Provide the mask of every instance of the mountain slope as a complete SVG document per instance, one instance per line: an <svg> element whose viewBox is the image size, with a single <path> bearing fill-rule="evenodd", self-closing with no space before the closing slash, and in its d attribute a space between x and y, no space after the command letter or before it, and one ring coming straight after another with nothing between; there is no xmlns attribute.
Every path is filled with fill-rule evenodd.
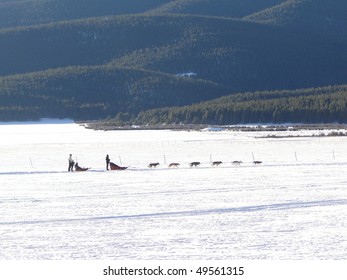
<svg viewBox="0 0 347 280"><path fill-rule="evenodd" d="M223 125L249 123L328 123L336 122L347 123L347 84L342 86L302 89L294 90L254 92L243 93L226 96L217 99L188 106L176 108L176 107L155 109L140 113L137 117L132 119L132 123L141 124L150 124L155 125L164 123L169 124L216 124ZM129 120L119 117L110 121L110 123L123 124Z"/></svg>
<svg viewBox="0 0 347 280"><path fill-rule="evenodd" d="M26 26L49 23L69 20L110 15L116 15L140 13L150 10L173 0L147 0L143 1L133 0L39 0L17 1L5 1L0 1L0 28L6 28L22 26Z"/></svg>
<svg viewBox="0 0 347 280"><path fill-rule="evenodd" d="M200 80L174 76L161 73L134 69L128 69L105 66L92 66L88 67L69 67L26 74L9 76L0 78L0 120L36 119L44 116L53 118L94 119L112 117L120 111L130 115L136 114L142 110L166 106L180 106L203 100L212 99L225 94L225 89L213 83Z"/></svg>
<svg viewBox="0 0 347 280"><path fill-rule="evenodd" d="M140 1L136 0L42 0L11 1L6 0L0 1L0 29L14 27L35 25L69 20L112 15L119 15L141 13L147 12L154 13L170 13L233 17L240 18L260 11L278 4L286 0L174 0L144 0Z"/></svg>
<svg viewBox="0 0 347 280"><path fill-rule="evenodd" d="M289 0L281 4L274 6L254 14L245 17L245 19L260 22L286 27L298 31L307 31L319 33L323 35L331 36L332 34L336 36L347 36L347 1L341 0Z"/></svg>
<svg viewBox="0 0 347 280"><path fill-rule="evenodd" d="M231 17L240 18L260 11L278 4L283 2L286 0L178 0L174 1L171 1L166 4L164 4L150 12L170 13L183 14L190 14L212 16L227 17Z"/></svg>
<svg viewBox="0 0 347 280"><path fill-rule="evenodd" d="M340 51L339 47L328 41L324 41L264 25L228 19L196 16L161 15L157 16L131 15L73 21L26 28L12 29L0 32L0 42L2 46L0 70L0 75L10 75L76 65L98 65L110 63L115 66L144 69L173 74L192 72L196 73L198 78L215 82L227 88L232 92L261 89L286 88L297 88L317 85L341 83L344 79L347 66L347 54Z"/></svg>
<svg viewBox="0 0 347 280"><path fill-rule="evenodd" d="M169 41L179 37L179 25L173 27L169 34L165 36L159 36L157 35L165 35L168 22L161 22L161 18L131 15L131 16L108 17L94 18L56 23L23 28L8 29L0 31L0 42L2 46L2 50L0 54L0 59L3 63L0 66L0 75L6 75L18 73L23 73L65 66L78 65L87 65L102 64L107 62L112 59L132 50L142 48L150 48L154 46L165 44Z"/></svg>
<svg viewBox="0 0 347 280"><path fill-rule="evenodd" d="M61 116L81 119L100 118L118 114L135 115L144 110L166 106L186 105L215 98L227 94L251 91L295 89L347 83L347 40L345 35L345 20L346 5L343 1L314 0L178 0L174 1L156 0L137 1L85 0L44 0L12 1L5 2L0 0L0 23L10 28L0 28L0 110L4 119L30 117ZM42 104L35 106L35 100Z"/></svg>

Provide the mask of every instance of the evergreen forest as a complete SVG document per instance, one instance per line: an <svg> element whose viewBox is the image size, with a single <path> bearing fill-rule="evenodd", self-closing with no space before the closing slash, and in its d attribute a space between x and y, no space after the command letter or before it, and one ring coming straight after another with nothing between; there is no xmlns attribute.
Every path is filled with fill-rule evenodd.
<svg viewBox="0 0 347 280"><path fill-rule="evenodd" d="M218 124L285 122L315 123L346 122L347 54L347 1L342 0L107 0L0 0L0 121L33 120L44 118L70 118L76 120L108 120L121 124L199 123Z"/></svg>

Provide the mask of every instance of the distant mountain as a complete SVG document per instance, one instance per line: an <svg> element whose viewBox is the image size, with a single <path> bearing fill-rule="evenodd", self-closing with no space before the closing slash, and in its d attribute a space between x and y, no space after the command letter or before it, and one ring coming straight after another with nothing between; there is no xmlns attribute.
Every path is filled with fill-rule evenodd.
<svg viewBox="0 0 347 280"><path fill-rule="evenodd" d="M261 11L265 9L281 3L286 1L284 0L178 0L174 1L170 1L166 4L164 4L158 8L152 11L153 12L169 13L186 14L205 15L210 16L229 17L240 18Z"/></svg>
<svg viewBox="0 0 347 280"><path fill-rule="evenodd" d="M27 74L7 76L0 78L0 120L16 120L37 119L44 116L52 118L68 118L90 120L104 118L115 115L120 112L129 117L143 110L159 107L172 106L180 106L221 96L225 89L214 83L197 79L182 78L157 72L112 67L108 66L91 66L87 67L68 67Z"/></svg>
<svg viewBox="0 0 347 280"><path fill-rule="evenodd" d="M156 71L174 75L187 72L195 72L197 78L214 82L226 87L230 92L274 88L297 88L319 83L319 85L337 83L344 77L346 67L347 53L341 53L338 47L327 41L304 37L294 32L286 32L269 26L230 19L195 16L163 15L134 15L103 18L97 18L6 30L0 33L0 40L2 48L0 55L0 75L10 75L45 70L59 67L74 66L111 64L115 66Z"/></svg>
<svg viewBox="0 0 347 280"><path fill-rule="evenodd" d="M289 0L280 4L247 16L244 19L254 21L285 27L301 32L315 32L327 36L337 36L339 37L347 35L347 1L343 0Z"/></svg>
<svg viewBox="0 0 347 280"><path fill-rule="evenodd" d="M232 17L239 18L244 17L281 3L286 0L174 0L91 0L18 0L0 0L0 28L5 28L22 26L26 26L92 17L115 15L142 13L146 12L155 13L167 13L188 14Z"/></svg>
<svg viewBox="0 0 347 280"><path fill-rule="evenodd" d="M337 0L189 0L163 1L157 0L50 0L0 1L0 119L18 119L45 117L69 117L77 119L88 119L111 118L120 113L124 116L136 116L139 112L157 108L186 105L208 100L234 93L265 90L290 90L330 85L347 84L347 37L343 36L346 27L344 15L347 5Z"/></svg>
<svg viewBox="0 0 347 280"><path fill-rule="evenodd" d="M141 13L150 10L166 3L171 2L170 0L146 0L142 1L136 0L36 0L16 1L0 0L0 28L4 28L42 24L77 19L102 16Z"/></svg>

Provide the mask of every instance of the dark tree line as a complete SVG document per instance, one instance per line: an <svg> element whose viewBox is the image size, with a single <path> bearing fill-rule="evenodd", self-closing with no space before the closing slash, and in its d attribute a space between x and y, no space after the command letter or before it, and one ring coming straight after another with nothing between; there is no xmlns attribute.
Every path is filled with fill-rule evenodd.
<svg viewBox="0 0 347 280"><path fill-rule="evenodd" d="M347 123L347 86L337 86L335 87L329 87L313 89L289 91L281 91L249 93L233 95L215 100L201 103L190 106L157 109L141 112L132 122L142 124L160 124L164 123L171 124L177 124L181 123L188 124L218 124L220 125L254 123L327 123L336 122Z"/></svg>

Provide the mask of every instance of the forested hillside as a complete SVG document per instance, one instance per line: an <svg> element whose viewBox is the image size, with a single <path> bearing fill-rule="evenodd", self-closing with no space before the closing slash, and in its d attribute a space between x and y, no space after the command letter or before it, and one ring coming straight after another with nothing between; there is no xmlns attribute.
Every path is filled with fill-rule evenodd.
<svg viewBox="0 0 347 280"><path fill-rule="evenodd" d="M245 19L284 27L304 33L318 33L324 36L331 36L347 41L347 19L346 15L347 9L347 1L343 0L288 0L280 4L258 12L251 15L246 16Z"/></svg>
<svg viewBox="0 0 347 280"><path fill-rule="evenodd" d="M178 0L32 0L22 1L0 0L0 120L31 119L43 117L67 117L77 119L100 119L121 116L128 120L147 110L165 107L189 105L233 94L243 95L247 92L314 88L332 85L347 84L347 34L346 27L347 1L337 0ZM316 93L309 96L315 100Z"/></svg>
<svg viewBox="0 0 347 280"><path fill-rule="evenodd" d="M347 123L347 85L341 86L305 89L288 91L268 91L249 93L243 93L227 96L214 100L183 107L178 107L155 109L143 112L131 120L132 123L147 125L147 124L156 125L165 123L170 124L216 124L220 125L256 123L330 123L334 122ZM117 125L128 124L129 120L120 115L115 120L109 122Z"/></svg>
<svg viewBox="0 0 347 280"><path fill-rule="evenodd" d="M8 0L0 0L0 28L5 28L23 26L27 26L69 20L111 15L116 15L142 13L172 1L168 0L146 0L142 1L136 0L28 0L24 1Z"/></svg>
<svg viewBox="0 0 347 280"><path fill-rule="evenodd" d="M43 116L53 118L68 118L90 120L104 118L115 115L121 111L127 118L144 109L175 105L180 106L212 98L223 91L220 86L214 83L197 79L181 78L154 71L120 68L106 66L70 67L26 74L9 76L0 78L1 95L0 120L16 120L35 119ZM199 95L194 94L199 91Z"/></svg>
<svg viewBox="0 0 347 280"><path fill-rule="evenodd" d="M206 15L213 16L226 17L241 18L257 12L259 12L265 9L284 2L286 0L178 0L176 1L168 1L168 3L164 4L153 10L153 12L168 13L185 14Z"/></svg>

